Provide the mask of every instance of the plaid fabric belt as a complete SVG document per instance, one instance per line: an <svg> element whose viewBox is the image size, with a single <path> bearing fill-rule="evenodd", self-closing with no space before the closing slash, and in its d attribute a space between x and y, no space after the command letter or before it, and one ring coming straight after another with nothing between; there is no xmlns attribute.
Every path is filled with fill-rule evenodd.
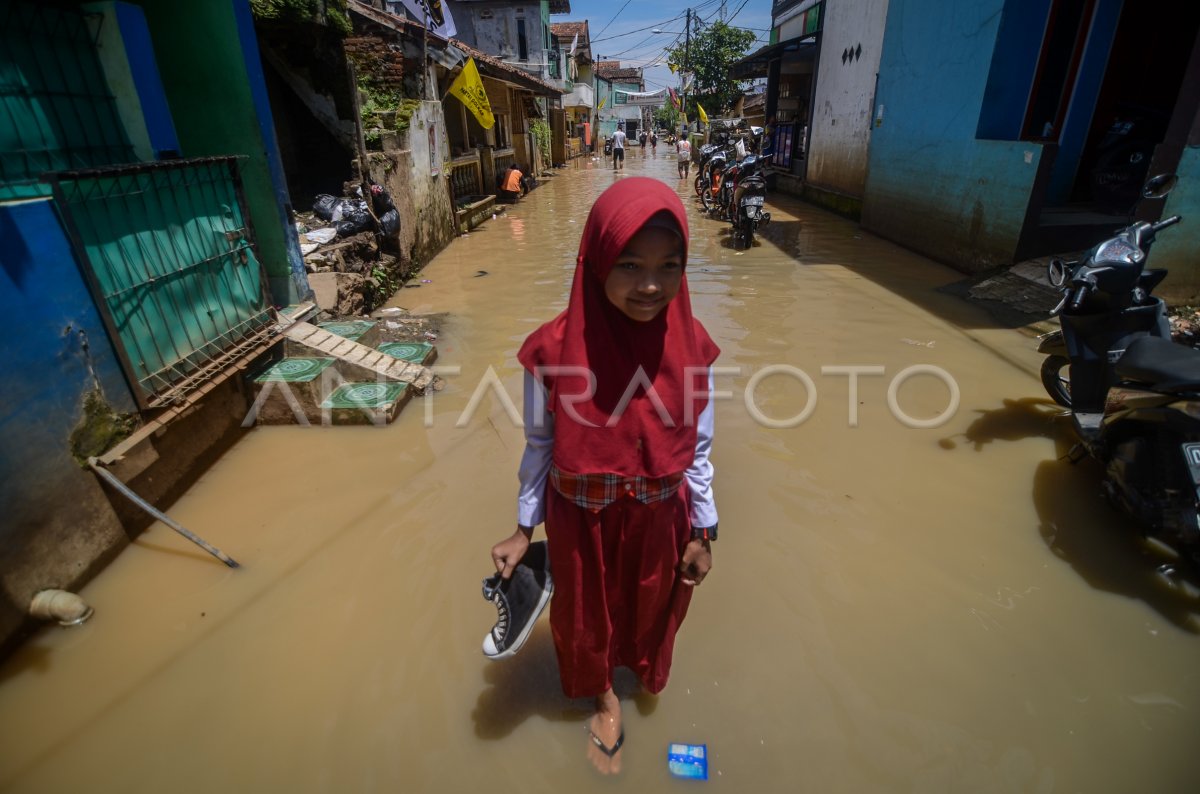
<svg viewBox="0 0 1200 794"><path fill-rule="evenodd" d="M580 507L595 512L603 509L613 502L623 497L630 496L645 504L666 500L677 492L684 478L683 473L654 478L632 476L628 477L616 474L577 474L564 471L552 464L549 474L551 483L557 491Z"/></svg>

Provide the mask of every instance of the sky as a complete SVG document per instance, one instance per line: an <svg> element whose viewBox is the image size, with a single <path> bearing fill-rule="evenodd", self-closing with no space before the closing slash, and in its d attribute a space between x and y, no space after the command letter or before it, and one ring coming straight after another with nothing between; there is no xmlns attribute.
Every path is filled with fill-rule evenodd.
<svg viewBox="0 0 1200 794"><path fill-rule="evenodd" d="M571 12L563 15L555 14L550 17L551 23L588 20L592 43L592 51L597 60L620 60L623 66L645 66L646 89L650 91L670 86L678 88L679 80L666 66L664 53L678 41L682 43L685 14L689 7L705 21L718 21L723 10L727 23L736 26L750 28L761 38L751 47L751 51L768 43L772 0L627 0L570 0ZM654 27L667 32L660 34L653 34Z"/></svg>

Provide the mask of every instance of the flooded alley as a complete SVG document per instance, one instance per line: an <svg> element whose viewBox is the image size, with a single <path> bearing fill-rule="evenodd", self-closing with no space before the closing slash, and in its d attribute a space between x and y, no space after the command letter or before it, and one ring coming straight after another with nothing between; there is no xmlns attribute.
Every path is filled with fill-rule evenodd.
<svg viewBox="0 0 1200 794"><path fill-rule="evenodd" d="M0 790L18 792L110 791L387 792L683 790L666 769L670 742L707 743L711 789L735 792L1186 792L1200 785L1194 741L1200 733L1200 592L1143 544L1101 498L1097 469L1065 462L1066 430L1038 383L1036 341L943 290L963 276L860 230L856 224L786 197L770 197L773 220L748 252L732 247L728 224L703 217L664 145L656 157L632 148L623 175L651 175L679 188L693 225L688 274L694 309L721 349L713 459L721 530L712 573L696 594L677 641L670 685L658 698L640 694L631 675L615 683L625 705L624 773L616 781L597 777L585 757L590 702L562 696L546 615L516 658L490 663L479 650L496 610L479 595L492 544L513 532L522 433L496 389L478 388L493 373L513 406L520 406L522 373L515 354L525 336L565 306L583 221L596 196L621 176L600 160L576 159L499 216L455 241L390 302L414 313L441 313L438 354L446 387L427 402L415 399L389 427L259 427L223 456L168 513L243 564L234 571L155 524L82 592L97 616L77 630L44 629L0 668Z"/></svg>

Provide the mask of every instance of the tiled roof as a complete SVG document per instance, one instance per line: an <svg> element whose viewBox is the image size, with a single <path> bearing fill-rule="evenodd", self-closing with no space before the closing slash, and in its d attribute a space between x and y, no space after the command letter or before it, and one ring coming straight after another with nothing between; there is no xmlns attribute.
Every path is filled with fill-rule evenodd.
<svg viewBox="0 0 1200 794"><path fill-rule="evenodd" d="M642 83L643 77L643 69L632 67L622 68L620 61L600 61L595 66L596 73L604 79L611 81L621 80L621 81Z"/></svg>
<svg viewBox="0 0 1200 794"><path fill-rule="evenodd" d="M457 39L451 39L450 43L475 60L481 72L486 75L499 79L506 80L536 91L541 94L545 94L557 96L566 93L561 89L540 79L521 69L506 63L494 56L484 53Z"/></svg>
<svg viewBox="0 0 1200 794"><path fill-rule="evenodd" d="M759 108L765 106L765 93L756 93L746 97L744 104L744 110L748 111L753 108Z"/></svg>
<svg viewBox="0 0 1200 794"><path fill-rule="evenodd" d="M566 14L571 13L571 10L569 0L549 0L549 14Z"/></svg>
<svg viewBox="0 0 1200 794"><path fill-rule="evenodd" d="M582 21L574 21L551 23L550 28L552 33L560 38L560 42L564 42L568 45L575 35L580 35L583 42L587 42L589 38L588 20Z"/></svg>

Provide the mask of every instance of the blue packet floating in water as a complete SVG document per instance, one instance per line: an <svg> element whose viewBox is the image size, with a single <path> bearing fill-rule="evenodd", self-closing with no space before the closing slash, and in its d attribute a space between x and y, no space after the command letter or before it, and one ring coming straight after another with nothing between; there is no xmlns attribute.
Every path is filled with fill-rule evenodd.
<svg viewBox="0 0 1200 794"><path fill-rule="evenodd" d="M705 744L686 744L674 743L668 746L668 767L671 774L676 777L691 779L708 780L707 752Z"/></svg>

